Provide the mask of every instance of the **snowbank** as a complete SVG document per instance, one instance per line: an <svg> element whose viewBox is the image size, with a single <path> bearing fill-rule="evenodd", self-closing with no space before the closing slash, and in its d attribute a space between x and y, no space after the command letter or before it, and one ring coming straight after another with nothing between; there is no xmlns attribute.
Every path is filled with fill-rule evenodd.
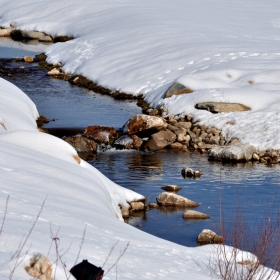
<svg viewBox="0 0 280 280"><path fill-rule="evenodd" d="M16 21L16 28L43 31L53 36L60 35L75 36L75 40L64 43L57 43L47 48L48 61L52 63L63 62L63 71L83 75L105 87L135 94L145 94L147 100L155 106L159 104L167 104L170 113L192 113L204 124L217 126L229 137L239 137L244 144L251 144L260 150L271 148L280 149L278 124L280 119L278 111L279 103L279 76L280 70L279 35L280 21L279 17L280 5L279 1L273 0L267 4L260 0L251 2L238 0L233 2L204 0L197 2L188 2L181 0L170 1L166 0L160 2L146 0L139 2L128 0L123 1L111 0L106 2L98 0L89 2L85 0L73 1L51 0L47 1L23 0L1 0L0 26L8 27L12 21ZM229 102L243 103L251 108L250 112L214 115L194 109L195 102L208 100L212 101L223 100ZM161 100L165 91L176 79L195 90L194 94ZM233 125L225 124L230 120Z"/></svg>

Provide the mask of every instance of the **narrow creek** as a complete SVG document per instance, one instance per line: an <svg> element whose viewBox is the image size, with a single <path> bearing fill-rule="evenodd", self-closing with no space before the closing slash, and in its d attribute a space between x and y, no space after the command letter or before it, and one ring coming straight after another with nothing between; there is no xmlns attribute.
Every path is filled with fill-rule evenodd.
<svg viewBox="0 0 280 280"><path fill-rule="evenodd" d="M122 151L110 150L96 155L90 163L113 181L122 186L140 193L149 198L149 202L156 202L156 196L162 192L161 187L170 184L175 184L183 188L178 194L202 204L194 210L208 214L211 218L207 220L198 221L182 219L182 215L186 209L158 208L142 213L135 214L127 223L156 236L187 246L197 246L196 237L204 229L215 229L221 218L221 212L224 213L225 226L230 227L237 211L246 214L246 219L253 222L251 230L257 234L257 230L266 214L266 209L279 209L280 203L278 194L280 185L279 164L271 167L261 164L223 164L208 161L207 156L194 152L185 153L168 150L162 150L155 153L150 153L124 150ZM46 75L46 71L37 67L36 63L27 63L21 62L4 65L12 69L12 75L0 75L0 77L12 82L25 92L35 103L40 113L53 121L46 125L47 128L84 128L90 125L103 125L120 127L133 115L138 114L142 111L134 102L126 101L117 101L110 97L102 95L71 85L67 82L51 78ZM185 166L198 170L204 173L199 180L185 179L181 175L181 169ZM6 47L5 52L0 43L0 59L24 55L9 52ZM278 218L272 215L270 220L274 220Z"/></svg>

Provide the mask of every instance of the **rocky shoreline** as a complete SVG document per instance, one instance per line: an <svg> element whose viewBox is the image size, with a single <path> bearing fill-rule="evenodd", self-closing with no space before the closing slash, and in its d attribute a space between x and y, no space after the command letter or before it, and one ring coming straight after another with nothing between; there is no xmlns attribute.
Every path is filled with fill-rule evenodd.
<svg viewBox="0 0 280 280"><path fill-rule="evenodd" d="M95 153L100 148L114 147L118 149L125 149L148 150L171 149L183 151L190 150L195 150L204 154L208 153L209 160L215 160L223 162L247 162L249 161L262 163L270 165L280 163L280 154L278 150L271 149L263 151L257 151L253 146L240 143L239 139L235 138L228 139L222 133L222 131L214 127L207 127L198 123L193 117L193 115L174 115L168 114L168 109L162 106L158 108L151 108L149 103L145 102L142 95L136 96L122 92L117 91L113 91L94 82L81 75L72 75L62 72L62 67L61 63L54 65L46 63L46 54L38 54L35 59L27 57L20 59L16 59L13 61L38 62L39 66L49 70L48 75L60 79L68 81L72 84L103 94L109 95L116 99L133 99L137 100L137 104L142 108L143 114L138 116L141 120L139 125L146 125L147 115L149 120L157 121L163 123L158 127L153 125L146 129L136 130L132 133L125 130L125 125L121 131L117 131L115 128L95 127L96 131L88 134L88 129L82 133L64 138L80 153ZM16 22L12 22L10 28L0 28L0 36L5 37L10 37L15 40L38 40L41 42L64 42L73 39L65 36L58 36L54 38L40 31L23 31L16 29ZM195 108L209 111L213 113L245 111L251 109L241 104L229 103L219 103L209 102L196 104ZM187 94L192 93L193 90L175 82L166 92L164 97L169 98L174 95ZM105 129L107 134L109 130L114 131L112 135L109 133L109 141L102 141L92 136L93 133L104 134ZM135 118L131 118L127 123L135 122Z"/></svg>

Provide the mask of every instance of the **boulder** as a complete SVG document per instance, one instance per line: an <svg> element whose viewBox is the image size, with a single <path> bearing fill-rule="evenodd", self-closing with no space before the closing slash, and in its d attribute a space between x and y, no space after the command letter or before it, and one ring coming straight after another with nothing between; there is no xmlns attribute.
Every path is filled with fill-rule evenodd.
<svg viewBox="0 0 280 280"><path fill-rule="evenodd" d="M49 43L53 42L53 40L51 36L47 35L41 37L37 40L40 42L45 42Z"/></svg>
<svg viewBox="0 0 280 280"><path fill-rule="evenodd" d="M196 240L200 245L209 244L220 244L224 242L225 240L224 238L218 235L214 232L208 229L204 229L198 236Z"/></svg>
<svg viewBox="0 0 280 280"><path fill-rule="evenodd" d="M0 27L0 37L10 37L11 33L13 29L14 28L5 28L1 29Z"/></svg>
<svg viewBox="0 0 280 280"><path fill-rule="evenodd" d="M41 37L45 36L45 33L37 31L23 31L21 32L22 36L23 37L29 39L39 39Z"/></svg>
<svg viewBox="0 0 280 280"><path fill-rule="evenodd" d="M160 188L166 191L173 192L177 192L182 189L182 188L176 185L167 185L163 187Z"/></svg>
<svg viewBox="0 0 280 280"><path fill-rule="evenodd" d="M240 143L233 143L232 145L226 146L221 147L221 146L214 147L210 150L208 155L209 159L216 160L224 161L243 162L249 161L252 159L253 155L256 151L256 150L253 146L249 145L245 145Z"/></svg>
<svg viewBox="0 0 280 280"><path fill-rule="evenodd" d="M129 210L136 211L141 211L145 210L145 204L143 202L139 201L134 201L129 203L131 207L131 209Z"/></svg>
<svg viewBox="0 0 280 280"><path fill-rule="evenodd" d="M187 210L183 215L182 217L185 219L196 219L198 220L207 219L211 217L201 212L196 211L192 210Z"/></svg>
<svg viewBox="0 0 280 280"><path fill-rule="evenodd" d="M174 95L188 94L194 92L191 89L177 82L175 82L169 87L164 96L164 98L168 98L173 96Z"/></svg>
<svg viewBox="0 0 280 280"><path fill-rule="evenodd" d="M166 131L160 131L156 133L152 134L150 138L145 145L144 148L150 150L157 150L162 149L173 143L176 139L176 135L172 132L168 130L164 130Z"/></svg>
<svg viewBox="0 0 280 280"><path fill-rule="evenodd" d="M158 204L161 206L165 206L188 207L196 207L200 204L189 199L179 195L172 193L164 192L159 195L158 195L156 199Z"/></svg>
<svg viewBox="0 0 280 280"><path fill-rule="evenodd" d="M114 142L114 146L118 148L129 149L135 149L139 150L143 142L142 139L135 135L122 135Z"/></svg>
<svg viewBox="0 0 280 280"><path fill-rule="evenodd" d="M162 118L154 116L150 116L141 114L142 115L137 115L133 117L125 123L122 129L123 129L124 133L130 134L135 134L142 131L149 130L158 131L166 127L166 123Z"/></svg>
<svg viewBox="0 0 280 280"><path fill-rule="evenodd" d="M119 134L117 130L116 129L112 127L100 126L90 126L86 128L86 130L82 134L88 138L92 139L98 143L111 144L114 140L114 139L118 138Z"/></svg>
<svg viewBox="0 0 280 280"><path fill-rule="evenodd" d="M82 136L76 136L72 137L66 137L62 139L74 147L74 149L78 152L92 153L96 153L97 149L97 144L92 140Z"/></svg>
<svg viewBox="0 0 280 280"><path fill-rule="evenodd" d="M250 109L250 108L242 104L237 103L233 103L215 102L204 102L200 103L197 103L195 106L196 109L200 109L209 111L212 113L221 113L236 112L249 111Z"/></svg>

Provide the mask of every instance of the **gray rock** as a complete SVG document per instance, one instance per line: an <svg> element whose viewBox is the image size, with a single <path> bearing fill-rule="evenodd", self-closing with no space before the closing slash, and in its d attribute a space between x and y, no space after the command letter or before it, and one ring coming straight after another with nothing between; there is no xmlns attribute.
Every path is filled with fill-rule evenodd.
<svg viewBox="0 0 280 280"><path fill-rule="evenodd" d="M183 85L179 83L176 82L172 84L166 92L164 96L164 98L168 98L173 96L174 95L188 94L193 92L194 91L190 89Z"/></svg>
<svg viewBox="0 0 280 280"><path fill-rule="evenodd" d="M200 220L203 219L207 219L211 217L201 212L196 211L192 210L187 210L183 215L182 217L185 219L196 219Z"/></svg>
<svg viewBox="0 0 280 280"><path fill-rule="evenodd" d="M163 192L162 194L158 195L156 199L159 205L164 206L189 207L195 207L199 206L199 203L193 201L179 195L173 193Z"/></svg>
<svg viewBox="0 0 280 280"><path fill-rule="evenodd" d="M234 162L248 161L252 159L253 155L256 151L256 150L253 146L249 145L245 145L240 143L236 143L228 146L226 146L220 147L222 146L213 147L209 152L209 159L225 161L236 161Z"/></svg>
<svg viewBox="0 0 280 280"><path fill-rule="evenodd" d="M168 130L164 130L166 131L161 131L151 135L150 139L147 142L144 146L145 149L152 150L158 150L164 148L169 145L176 141L176 135L172 132Z"/></svg>
<svg viewBox="0 0 280 280"><path fill-rule="evenodd" d="M249 111L250 109L250 108L242 104L236 103L232 103L214 102L204 102L200 103L197 103L195 106L196 109L200 109L209 111L212 113L221 113L236 112Z"/></svg>

